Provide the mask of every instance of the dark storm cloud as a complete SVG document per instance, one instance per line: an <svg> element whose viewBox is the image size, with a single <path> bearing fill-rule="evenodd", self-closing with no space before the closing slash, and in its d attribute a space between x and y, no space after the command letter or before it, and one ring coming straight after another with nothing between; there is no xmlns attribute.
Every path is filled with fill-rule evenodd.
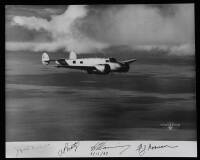
<svg viewBox="0 0 200 160"><path fill-rule="evenodd" d="M46 31L45 30L35 31L30 30L25 27L9 25L12 23L13 17L18 16L36 17L40 18L44 18L48 20L50 20L52 15L61 14L66 10L67 6L59 5L7 5L6 8L6 41L10 41L27 42L45 42L52 41L52 38L50 34Z"/></svg>
<svg viewBox="0 0 200 160"><path fill-rule="evenodd" d="M178 5L172 4L149 4L145 6L155 8L157 8L159 12L162 16L174 16L176 14L178 7Z"/></svg>
<svg viewBox="0 0 200 160"><path fill-rule="evenodd" d="M164 51L169 52L173 54L180 54L180 52L184 52L186 54L194 54L194 48L193 44L194 40L194 24L193 5L175 4L153 4L151 5L115 5L87 6L89 9L89 14L83 19L77 22L77 27L87 36L91 38L101 42L105 42L114 45L127 45L132 48L137 49L151 50L157 48Z"/></svg>
<svg viewBox="0 0 200 160"><path fill-rule="evenodd" d="M178 5L172 4L145 4L142 6L149 7L159 10L157 11L163 16L174 16L177 11ZM113 10L118 11L123 8L127 6L125 5L88 5L87 8L91 11L89 12L96 14L94 13L103 12L103 10L108 9L113 9L111 10L115 9ZM136 3L135 5L137 5Z"/></svg>
<svg viewBox="0 0 200 160"><path fill-rule="evenodd" d="M40 30L42 31L34 32L36 31L29 32L31 31L26 28L23 28L18 26L14 27L12 26L8 26L6 32L6 41L11 41L15 42L13 41L28 42L48 42L52 41L52 37L51 36L48 32L44 31Z"/></svg>
<svg viewBox="0 0 200 160"><path fill-rule="evenodd" d="M192 33L193 29L193 25L192 12L190 12L193 6L175 5L126 5L113 5L115 6L103 7L105 6L97 7L89 7L91 14L87 14L85 18L79 21L79 29L81 29L92 38L97 38L98 40L107 41L111 43L117 44L134 44L142 44L143 41L147 45L167 43L178 44L183 43L188 40L192 40L193 38ZM180 16L184 12L186 17ZM185 20L185 27L181 25L183 25ZM185 34L183 30L187 32ZM176 7L176 12L174 11ZM190 23L190 26L187 24Z"/></svg>
<svg viewBox="0 0 200 160"><path fill-rule="evenodd" d="M14 16L33 16L45 18L49 19L51 15L61 14L66 10L67 6L59 5L10 5L6 6L6 15L10 17L7 18Z"/></svg>

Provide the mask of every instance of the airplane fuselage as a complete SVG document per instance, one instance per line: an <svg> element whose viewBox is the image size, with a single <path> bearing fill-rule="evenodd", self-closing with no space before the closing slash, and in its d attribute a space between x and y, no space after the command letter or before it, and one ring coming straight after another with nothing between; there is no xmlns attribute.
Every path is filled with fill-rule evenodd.
<svg viewBox="0 0 200 160"><path fill-rule="evenodd" d="M95 69L91 70L90 67L96 67L97 69L96 71L104 72L105 68L104 65L109 66L109 70L113 72L128 72L129 68L129 66L125 64L118 62L113 58L82 58L78 59L74 59L76 60L70 59L61 59L56 61L56 64L64 66L62 65L64 65L68 68L82 68L84 69L88 67L88 73L93 73L91 72L96 70Z"/></svg>

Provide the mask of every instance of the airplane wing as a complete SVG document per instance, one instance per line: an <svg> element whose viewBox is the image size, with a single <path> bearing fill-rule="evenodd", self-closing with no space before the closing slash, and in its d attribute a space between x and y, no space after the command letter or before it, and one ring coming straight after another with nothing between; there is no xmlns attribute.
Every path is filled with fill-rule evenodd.
<svg viewBox="0 0 200 160"><path fill-rule="evenodd" d="M129 64L137 60L135 59L132 59L128 60L122 61L122 63L128 63Z"/></svg>
<svg viewBox="0 0 200 160"><path fill-rule="evenodd" d="M84 70L93 69L91 70L97 69L95 67L91 66L76 66L62 65L57 65L54 67L61 68L66 68L75 69Z"/></svg>

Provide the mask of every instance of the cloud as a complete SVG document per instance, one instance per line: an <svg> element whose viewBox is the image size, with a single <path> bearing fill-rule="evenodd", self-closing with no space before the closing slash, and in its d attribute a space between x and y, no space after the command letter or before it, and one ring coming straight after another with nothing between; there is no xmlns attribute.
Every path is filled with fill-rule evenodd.
<svg viewBox="0 0 200 160"><path fill-rule="evenodd" d="M166 45L139 45L135 46L132 48L133 50L142 51L149 51L150 53L155 52L155 53L159 51L163 52L164 53L168 53L170 55L184 56L189 55L194 55L195 53L195 48L194 44L190 44L186 43L185 44L175 45L170 46Z"/></svg>
<svg viewBox="0 0 200 160"><path fill-rule="evenodd" d="M87 19L84 20L80 26L80 30L82 30L88 36L95 38L99 41L107 42L107 43L115 45L159 45L163 44L168 45L176 45L178 44L192 42L194 38L194 24L193 5L185 5L181 4L176 6L176 10L172 15L171 12L165 10L170 10L169 8L164 10L159 7L154 7L146 5L127 5L120 8L108 8L103 11L96 12L96 14L90 14Z"/></svg>
<svg viewBox="0 0 200 160"><path fill-rule="evenodd" d="M85 6L79 5L73 5L68 7L68 8L63 14L59 15L53 15L51 19L51 20L48 21L47 19L35 17L17 16L13 17L12 23L10 24L24 27L30 30L40 31L43 30L49 32L51 35L53 40L50 42L39 42L41 43L33 42L11 42L7 43L6 48L10 50L28 50L39 51L44 50L51 51L55 51L59 49L64 49L68 51L71 50L75 50L78 52L85 52L97 50L102 48L106 46L106 44L100 43L90 39L84 36L78 31L74 25L75 21L78 19L85 17L87 13L87 8L86 10Z"/></svg>
<svg viewBox="0 0 200 160"><path fill-rule="evenodd" d="M64 41L46 42L7 42L6 45L6 49L10 51L36 51L34 52L45 51L54 52L58 50L63 49L67 51L75 50L76 51L80 53L87 52L95 51L99 51L100 47L101 49L103 48L102 45L94 42L90 41L89 40L83 43L79 43L79 42L75 40L71 40L69 41ZM93 47L90 46L95 46L95 48Z"/></svg>
<svg viewBox="0 0 200 160"><path fill-rule="evenodd" d="M43 42L39 43L35 42L7 42L5 47L9 50L30 50L39 51L44 50L51 51L55 51L59 49L71 50L75 50L78 52L92 52L98 50L102 50L109 47L119 45L126 45L133 49L150 50L157 48L169 52L169 54L184 55L190 55L194 54L194 4L172 4L168 5L101 5L100 6L92 5L87 6L83 5L75 5L69 6L63 14L51 16L50 21L44 18L21 16L14 16L11 23L14 26L20 26L32 31L37 32L42 30L51 34L52 40L48 42Z"/></svg>

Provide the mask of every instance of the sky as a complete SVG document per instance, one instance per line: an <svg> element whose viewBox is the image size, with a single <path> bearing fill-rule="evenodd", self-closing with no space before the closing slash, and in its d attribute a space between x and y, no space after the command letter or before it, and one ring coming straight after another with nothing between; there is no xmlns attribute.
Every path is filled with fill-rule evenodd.
<svg viewBox="0 0 200 160"><path fill-rule="evenodd" d="M10 5L6 6L6 51L32 51L37 52L44 51L55 52L59 50L69 51L73 50L79 53L93 53L106 50L113 47L123 46L131 50L138 50L148 52L156 49L167 52L170 55L178 55L182 56L187 55L194 55L195 51L194 42L194 4L147 4L143 5L138 4L134 5L72 5L68 6L60 5L49 5L41 6L37 5L33 6L27 5Z"/></svg>

